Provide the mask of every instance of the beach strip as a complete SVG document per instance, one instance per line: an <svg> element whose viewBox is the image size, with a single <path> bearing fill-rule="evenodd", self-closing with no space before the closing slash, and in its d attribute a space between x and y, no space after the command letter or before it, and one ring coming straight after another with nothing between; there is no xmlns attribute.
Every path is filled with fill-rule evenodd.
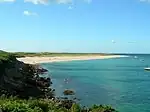
<svg viewBox="0 0 150 112"><path fill-rule="evenodd" d="M67 61L82 60L89 60L100 59L104 59L117 58L126 57L128 56L118 55L108 55L104 56L100 55L101 56L61 56L47 57L29 57L17 58L17 60L21 61L28 64L34 64L47 63L56 62Z"/></svg>

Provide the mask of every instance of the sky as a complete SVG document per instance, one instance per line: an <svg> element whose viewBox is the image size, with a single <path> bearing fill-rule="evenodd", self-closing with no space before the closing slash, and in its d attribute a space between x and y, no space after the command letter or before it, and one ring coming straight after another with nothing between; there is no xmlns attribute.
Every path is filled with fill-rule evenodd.
<svg viewBox="0 0 150 112"><path fill-rule="evenodd" d="M3 50L15 52L17 51L20 52L22 51L27 52L69 52L108 53L150 53L150 0L0 0L0 49Z"/></svg>

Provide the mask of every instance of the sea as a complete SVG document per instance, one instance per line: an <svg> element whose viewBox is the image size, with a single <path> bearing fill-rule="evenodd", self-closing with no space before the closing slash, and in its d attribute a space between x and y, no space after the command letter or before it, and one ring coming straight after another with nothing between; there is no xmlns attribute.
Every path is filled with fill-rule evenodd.
<svg viewBox="0 0 150 112"><path fill-rule="evenodd" d="M150 71L145 71L144 68L146 67L150 67L150 55L146 54L134 54L130 55L126 55L126 57L107 59L91 60L73 61L63 62L45 63L41 64L43 67L49 70L49 74L44 74L52 78L53 85L52 86L56 90L55 92L56 96L63 96L63 93L64 89L70 89L75 91L75 96L71 96L79 99L78 103L79 102L82 106L91 106L94 104L100 104L109 105L116 109L120 112L150 112Z"/></svg>

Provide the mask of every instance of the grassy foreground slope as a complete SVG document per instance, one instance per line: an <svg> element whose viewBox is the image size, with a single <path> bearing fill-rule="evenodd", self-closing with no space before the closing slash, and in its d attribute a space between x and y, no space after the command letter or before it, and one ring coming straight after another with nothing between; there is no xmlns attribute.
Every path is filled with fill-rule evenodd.
<svg viewBox="0 0 150 112"><path fill-rule="evenodd" d="M80 105L73 101L72 101L65 99L59 99L55 98L51 99L52 98L44 97L40 98L35 96L40 90L36 83L38 78L34 78L34 74L31 70L29 65L23 63L16 60L16 55L13 54L15 53L9 53L2 51L0 51L0 112L48 112L116 112L116 110L109 106L97 105L95 105L90 108L81 107ZM39 79L40 84L40 88L42 86L43 88L43 83ZM22 97L15 97L19 95ZM35 95L33 99L32 95ZM41 94L43 93L39 93L39 95ZM8 91L9 95L7 93ZM4 89L5 91L2 90ZM25 97L22 96L27 96ZM28 96L29 98L26 97Z"/></svg>
<svg viewBox="0 0 150 112"><path fill-rule="evenodd" d="M112 108L110 106L106 106L100 105L99 106L95 105L90 108L81 107L83 108L81 108L79 104L72 104L71 108L69 109L66 108L65 105L60 105L60 102L55 101L50 99L32 99L26 100L14 98L15 97L6 98L2 96L1 95L0 102L0 106L2 111L5 112L118 112L116 111Z"/></svg>

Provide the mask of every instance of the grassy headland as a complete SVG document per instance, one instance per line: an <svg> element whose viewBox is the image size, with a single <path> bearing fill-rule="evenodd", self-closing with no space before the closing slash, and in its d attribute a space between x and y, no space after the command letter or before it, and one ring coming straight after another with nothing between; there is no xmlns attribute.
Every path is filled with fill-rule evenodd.
<svg viewBox="0 0 150 112"><path fill-rule="evenodd" d="M17 57L35 57L36 56L41 57L45 56L49 57L58 56L100 56L98 55L104 56L113 55L111 54L97 53L60 53L46 52L34 53L30 52L32 53L26 52L14 52L16 53L11 53L13 54Z"/></svg>
<svg viewBox="0 0 150 112"><path fill-rule="evenodd" d="M32 64L47 63L55 62L66 61L70 61L89 60L98 59L102 59L117 58L123 57L125 56L111 54L97 53L52 53L48 52L38 53L31 53L19 52L17 53L13 53L17 58L20 62L21 61L25 63Z"/></svg>
<svg viewBox="0 0 150 112"><path fill-rule="evenodd" d="M0 96L1 94L0 101L0 110L2 110L2 112L117 112L112 108L108 106L98 105L99 106L95 105L93 107L89 108L82 107L73 100L64 99L56 98L54 93L54 89L50 88L50 87L52 83L50 78L47 78L39 77L39 73L44 71L40 67L28 64L26 64L17 60L16 57L21 56L25 56L29 55L36 56L40 54L17 53L19 54L11 53L9 53L1 51L0 52ZM42 56L46 54L41 54ZM45 55L49 55L51 54L47 54Z"/></svg>

